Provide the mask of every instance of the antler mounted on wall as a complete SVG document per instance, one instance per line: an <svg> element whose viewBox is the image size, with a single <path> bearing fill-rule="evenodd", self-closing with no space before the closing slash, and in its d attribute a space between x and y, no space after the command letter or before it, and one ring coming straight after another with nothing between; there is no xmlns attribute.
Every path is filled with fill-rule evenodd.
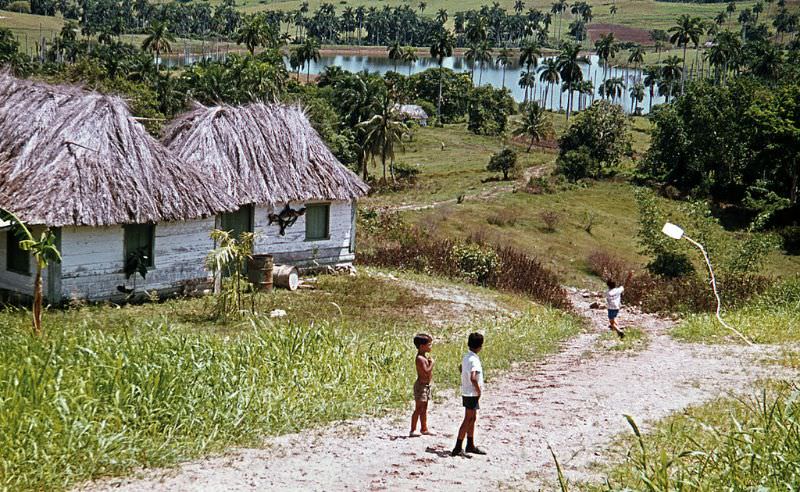
<svg viewBox="0 0 800 492"><path fill-rule="evenodd" d="M268 226L277 223L279 227L279 234L284 237L286 228L291 227L297 220L300 216L304 215L307 208L303 207L297 210L292 209L288 203L287 203L283 210L277 214L272 213L268 214L269 221Z"/></svg>

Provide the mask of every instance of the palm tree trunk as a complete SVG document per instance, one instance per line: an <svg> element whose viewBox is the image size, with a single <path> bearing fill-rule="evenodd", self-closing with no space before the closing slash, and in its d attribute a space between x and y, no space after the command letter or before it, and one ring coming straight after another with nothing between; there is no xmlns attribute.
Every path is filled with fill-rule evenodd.
<svg viewBox="0 0 800 492"><path fill-rule="evenodd" d="M527 153L530 153L531 151L531 149L534 143L534 138L532 135L531 138L529 145L527 149Z"/></svg>
<svg viewBox="0 0 800 492"><path fill-rule="evenodd" d="M482 74L483 62L481 62L479 66L479 87L482 83Z"/></svg>
<svg viewBox="0 0 800 492"><path fill-rule="evenodd" d="M437 109L437 124L442 127L441 114L441 109L442 89L443 77L442 62L439 63L440 72L438 92Z"/></svg>
<svg viewBox="0 0 800 492"><path fill-rule="evenodd" d="M502 80L502 89L505 89L505 83L506 69L506 65L507 64L503 63Z"/></svg>
<svg viewBox="0 0 800 492"><path fill-rule="evenodd" d="M684 91L685 82L686 74L686 48L687 50L688 43L684 43L683 52L683 64L681 80L681 95L683 95Z"/></svg>
<svg viewBox="0 0 800 492"><path fill-rule="evenodd" d="M654 94L654 88L652 85L650 88L649 113L652 113L652 109Z"/></svg>
<svg viewBox="0 0 800 492"><path fill-rule="evenodd" d="M310 59L307 63L307 85L309 84L310 76Z"/></svg>

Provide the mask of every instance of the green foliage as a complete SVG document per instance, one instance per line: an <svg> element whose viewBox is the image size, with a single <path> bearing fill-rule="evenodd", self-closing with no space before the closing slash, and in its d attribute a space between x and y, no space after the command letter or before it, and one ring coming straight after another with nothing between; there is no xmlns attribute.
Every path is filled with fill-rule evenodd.
<svg viewBox="0 0 800 492"><path fill-rule="evenodd" d="M639 240L640 253L651 258L647 268L652 274L672 278L682 277L691 274L694 270L693 266L686 253L681 247L682 243L674 240L663 234L661 230L666 221L666 215L660 207L655 196L651 191L641 188L636 190L635 195L638 209L639 225L637 236Z"/></svg>
<svg viewBox="0 0 800 492"><path fill-rule="evenodd" d="M600 179L611 175L623 157L630 154L632 139L627 119L621 107L608 101L597 101L578 115L572 124L559 140L560 152L557 164L557 170L573 181L584 178ZM567 156L571 152L578 153Z"/></svg>
<svg viewBox="0 0 800 492"><path fill-rule="evenodd" d="M489 277L496 274L501 264L500 259L497 253L494 249L473 243L459 243L454 245L450 253L451 257L461 274L471 281L481 285L485 285Z"/></svg>
<svg viewBox="0 0 800 492"><path fill-rule="evenodd" d="M0 392L3 396L0 417L0 488L12 490L63 490L92 478L125 474L141 467L167 466L234 446L257 446L266 436L288 433L332 421L374 415L406 405L414 372L410 335L425 330L436 337L437 380L443 388L453 387L458 379L457 367L465 345L462 329L486 331L485 363L491 375L519 360L530 360L557 349L561 341L581 330L574 317L554 309L534 308L512 322L476 322L470 327L436 328L414 319L421 299L399 286L363 276L356 278L321 278L318 292L273 293L264 300L277 299L272 306L288 308L292 320L275 321L265 317L252 317L238 325L221 325L205 331L200 325L206 299L172 300L162 303L118 308L101 306L52 313L48 337L31 337L25 329L26 318L13 310L0 313ZM330 300L341 304L348 319L342 320ZM364 321L364 309L369 311L377 322Z"/></svg>
<svg viewBox="0 0 800 492"><path fill-rule="evenodd" d="M476 134L491 135L499 135L506 131L508 117L514 110L514 102L508 89L495 89L487 84L471 90L469 98L469 113L468 129Z"/></svg>
<svg viewBox="0 0 800 492"><path fill-rule="evenodd" d="M252 286L244 275L248 260L252 255L255 238L255 233L242 232L237 239L230 232L214 229L210 235L216 246L208 255L206 259L206 267L213 275L215 279L215 293L216 297L215 318L219 320L237 319L246 314L248 309L252 312L254 308L253 300L254 296Z"/></svg>
<svg viewBox="0 0 800 492"><path fill-rule="evenodd" d="M25 0L17 0L8 4L4 9L13 12L28 14L32 13L31 12L31 5L29 1Z"/></svg>
<svg viewBox="0 0 800 492"><path fill-rule="evenodd" d="M718 86L703 82L691 84L684 95L670 107L656 111L653 118L655 125L651 147L639 168L640 173L646 177L675 187L687 194L740 204L750 197L749 205L759 207L759 198L773 192L778 197L796 204L800 177L800 169L796 150L800 144L800 88L795 84L783 84L776 87L751 79L737 78L725 85ZM760 205L768 211L777 200L772 199Z"/></svg>
<svg viewBox="0 0 800 492"><path fill-rule="evenodd" d="M508 179L509 173L513 173L517 168L517 154L513 149L505 148L492 155L486 169L492 172L502 172L504 181Z"/></svg>
<svg viewBox="0 0 800 492"><path fill-rule="evenodd" d="M800 226L789 226L780 230L779 233L781 237L784 250L789 254L797 255L800 254Z"/></svg>
<svg viewBox="0 0 800 492"><path fill-rule="evenodd" d="M610 472L605 485L588 485L587 489L594 492L632 490L653 492L670 490L703 491L730 490L750 490L754 491L779 490L797 482L800 475L800 441L796 437L800 429L800 408L796 403L800 390L789 382L771 383L757 395L733 398L723 398L669 417L657 423L646 435L640 431L631 417L627 417L635 435L626 442L627 451L625 461L614 467Z"/></svg>
<svg viewBox="0 0 800 492"><path fill-rule="evenodd" d="M446 68L433 68L415 74L410 77L411 84L414 88L416 99L422 99L435 105L438 97L440 76L442 82L441 123L452 123L463 117L467 110L467 99L464 94L469 94L472 89L472 84L468 74L460 74Z"/></svg>

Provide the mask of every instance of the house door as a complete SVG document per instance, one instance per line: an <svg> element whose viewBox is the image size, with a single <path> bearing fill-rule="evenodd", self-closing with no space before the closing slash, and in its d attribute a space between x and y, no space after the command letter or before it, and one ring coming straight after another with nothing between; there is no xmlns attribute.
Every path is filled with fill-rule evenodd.
<svg viewBox="0 0 800 492"><path fill-rule="evenodd" d="M220 219L220 229L231 232L231 236L238 241L241 233L248 232L254 232L253 224L254 218L254 208L251 204L243 207L234 212L221 214ZM247 274L247 267L245 264L243 274ZM228 276L229 274L223 275Z"/></svg>

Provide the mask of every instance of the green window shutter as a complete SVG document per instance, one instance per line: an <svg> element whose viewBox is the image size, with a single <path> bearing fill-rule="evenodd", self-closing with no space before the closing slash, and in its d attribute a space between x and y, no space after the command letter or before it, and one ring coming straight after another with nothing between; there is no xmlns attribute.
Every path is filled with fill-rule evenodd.
<svg viewBox="0 0 800 492"><path fill-rule="evenodd" d="M31 275L30 268L30 256L29 252L21 250L19 246L19 239L14 228L13 227L6 232L7 240L7 259L6 268L8 271L24 275Z"/></svg>
<svg viewBox="0 0 800 492"><path fill-rule="evenodd" d="M306 223L306 241L324 240L329 238L329 226L330 204L311 204L306 207L305 217Z"/></svg>
<svg viewBox="0 0 800 492"><path fill-rule="evenodd" d="M125 262L133 252L141 251L147 257L146 262L146 266L150 268L154 266L154 250L155 224L131 224L124 226L124 258Z"/></svg>

